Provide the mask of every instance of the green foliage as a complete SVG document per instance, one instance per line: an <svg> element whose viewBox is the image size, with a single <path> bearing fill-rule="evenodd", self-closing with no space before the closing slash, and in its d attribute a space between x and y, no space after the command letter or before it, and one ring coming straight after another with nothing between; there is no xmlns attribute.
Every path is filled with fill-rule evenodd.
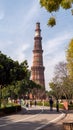
<svg viewBox="0 0 73 130"><path fill-rule="evenodd" d="M43 106L43 101L37 101L37 105L42 106ZM49 101L44 101L44 106L50 107L49 106ZM63 109L63 107L64 109L63 104L59 103L59 108ZM56 109L56 101L54 100L53 108L54 106Z"/></svg>
<svg viewBox="0 0 73 130"><path fill-rule="evenodd" d="M40 4L42 8L43 7L50 13L54 12L59 11L60 7L64 8L62 9L66 9L66 10L71 8L73 3L73 0L40 0ZM55 24L53 24L53 26L52 25L52 23L49 24L52 26L53 27L54 25L57 25Z"/></svg>
<svg viewBox="0 0 73 130"><path fill-rule="evenodd" d="M30 75L30 73L28 69L28 65L26 60L20 64L19 63L18 61L14 61L9 57L8 57L0 52L0 85L5 86L9 84L11 84L16 81L19 81L25 78L25 77L29 77Z"/></svg>
<svg viewBox="0 0 73 130"><path fill-rule="evenodd" d="M1 89L2 93L2 98L4 99L8 97L9 96L10 96L9 88L7 87L3 87L2 91Z"/></svg>
<svg viewBox="0 0 73 130"><path fill-rule="evenodd" d="M71 79L72 81L73 79L73 39L72 39L69 44L68 47L66 54L67 62L68 72Z"/></svg>
<svg viewBox="0 0 73 130"><path fill-rule="evenodd" d="M61 98L61 89L59 85L60 84L56 82L56 84L53 80L53 82L50 82L49 85L51 89L51 90L50 94L57 99Z"/></svg>
<svg viewBox="0 0 73 130"><path fill-rule="evenodd" d="M70 0L62 0L61 4L62 8L67 9L71 8L72 4L72 1Z"/></svg>
<svg viewBox="0 0 73 130"><path fill-rule="evenodd" d="M58 99L62 97L66 97L64 98L67 99L67 100L72 98L73 96L73 80L70 79L68 74L67 65L66 63L59 63L57 66L56 64L54 76L52 80L49 84L50 87L52 92L50 93L57 99Z"/></svg>
<svg viewBox="0 0 73 130"><path fill-rule="evenodd" d="M15 113L21 111L21 106L20 105L17 105L8 107L0 108L0 112L2 112L0 114L3 115Z"/></svg>
<svg viewBox="0 0 73 130"><path fill-rule="evenodd" d="M28 68L28 64L26 60L24 61L23 61L20 65L18 61L14 61L9 57L8 57L0 52L0 84L1 88L0 93L1 91L0 99L2 98L6 99L5 98L9 97L13 98L17 97L21 94L24 94L26 92L27 87L28 87L26 84L28 84L30 76L30 72ZM1 105L1 100L0 103ZM24 84L23 82L24 80ZM26 86L27 86L26 88L25 86Z"/></svg>
<svg viewBox="0 0 73 130"><path fill-rule="evenodd" d="M49 12L57 11L59 9L59 5L61 1L62 0L40 0L40 3L42 7L46 7L44 8Z"/></svg>
<svg viewBox="0 0 73 130"><path fill-rule="evenodd" d="M68 107L69 110L73 110L73 103L71 104L69 104Z"/></svg>
<svg viewBox="0 0 73 130"><path fill-rule="evenodd" d="M49 84L49 85L51 89L52 90L48 93L50 94L54 96L54 97L58 99L59 98L63 97L68 100L73 99L73 39L72 39L69 44L66 52L67 63L61 62L57 65L55 67L54 76L52 80Z"/></svg>
<svg viewBox="0 0 73 130"><path fill-rule="evenodd" d="M48 19L48 24L46 25L53 27L55 24L56 26L56 21L54 17L50 17L49 21Z"/></svg>
<svg viewBox="0 0 73 130"><path fill-rule="evenodd" d="M26 94L31 92L35 90L33 89L41 89L41 87L34 82L26 78L27 79L20 80L22 81L17 81L15 84L9 85L5 87L3 87L1 91L2 91L2 98L5 99L5 98L8 99L6 98L11 97L11 99L14 99L18 97L22 97L22 95L26 95Z"/></svg>
<svg viewBox="0 0 73 130"><path fill-rule="evenodd" d="M20 97L23 95L26 95L26 93L30 93L31 92L35 89L41 89L41 86L30 80L30 72L28 68L28 65L27 60L26 60L19 64L19 62L18 61L14 61L9 57L8 57L0 52L0 86L2 87L0 91L1 92L0 97L0 106L1 104L1 99L5 99L5 98L9 97L13 98Z"/></svg>

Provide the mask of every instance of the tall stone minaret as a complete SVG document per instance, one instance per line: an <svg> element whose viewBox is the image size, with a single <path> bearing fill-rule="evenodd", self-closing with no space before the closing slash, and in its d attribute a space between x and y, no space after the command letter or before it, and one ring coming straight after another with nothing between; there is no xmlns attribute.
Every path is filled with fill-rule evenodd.
<svg viewBox="0 0 73 130"><path fill-rule="evenodd" d="M34 39L34 43L33 56L33 63L31 69L31 80L32 80L43 87L45 90L45 86L44 73L44 69L45 69L43 65L43 56L42 43L41 31L40 27L40 23L36 23L35 35Z"/></svg>

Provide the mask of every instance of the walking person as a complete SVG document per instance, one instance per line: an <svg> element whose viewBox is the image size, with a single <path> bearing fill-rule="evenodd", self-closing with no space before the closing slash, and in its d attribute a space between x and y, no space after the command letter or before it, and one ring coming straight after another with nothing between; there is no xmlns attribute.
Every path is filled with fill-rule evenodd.
<svg viewBox="0 0 73 130"><path fill-rule="evenodd" d="M30 100L30 107L32 107L32 100Z"/></svg>
<svg viewBox="0 0 73 130"><path fill-rule="evenodd" d="M42 103L42 112L44 109L44 104L45 100L43 98Z"/></svg>
<svg viewBox="0 0 73 130"><path fill-rule="evenodd" d="M59 102L57 98L56 103L56 111L59 112Z"/></svg>
<svg viewBox="0 0 73 130"><path fill-rule="evenodd" d="M37 103L36 99L34 102L35 108L37 104Z"/></svg>
<svg viewBox="0 0 73 130"><path fill-rule="evenodd" d="M53 103L52 96L49 101L50 109L51 112L53 109Z"/></svg>

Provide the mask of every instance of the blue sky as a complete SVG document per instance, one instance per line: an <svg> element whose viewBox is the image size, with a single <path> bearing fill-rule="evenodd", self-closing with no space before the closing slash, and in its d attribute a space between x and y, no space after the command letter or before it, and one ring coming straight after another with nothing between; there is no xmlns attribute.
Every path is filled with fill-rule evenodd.
<svg viewBox="0 0 73 130"><path fill-rule="evenodd" d="M61 61L65 61L66 59L66 50L69 42L73 37L73 17L70 10L66 11L65 11L61 9L56 13L54 14L56 18L57 22L57 25L52 28L48 27L47 24L48 19L50 16L50 14L43 8L41 8L38 0L0 0L0 51L8 56L10 56L13 60L17 60L20 62L25 60L26 58L30 69L32 65L32 59L33 55L32 52L34 43L34 39L35 29L36 22L40 22L41 30L42 30L41 34L43 39L42 40L42 47L44 51L43 54L43 58L45 69L45 83L47 91L49 89L49 85L48 84L50 81L52 79L55 65L59 63Z"/></svg>

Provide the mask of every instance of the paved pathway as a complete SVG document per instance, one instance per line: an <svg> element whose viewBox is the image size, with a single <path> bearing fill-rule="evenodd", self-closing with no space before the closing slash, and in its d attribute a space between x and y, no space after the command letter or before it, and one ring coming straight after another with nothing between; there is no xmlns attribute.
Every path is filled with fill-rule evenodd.
<svg viewBox="0 0 73 130"><path fill-rule="evenodd" d="M63 130L63 123L66 122L71 122L69 121L73 122L73 111L69 111L65 117L59 121L55 123L53 123L50 125L49 125L42 129L40 130Z"/></svg>
<svg viewBox="0 0 73 130"><path fill-rule="evenodd" d="M48 124L56 122L61 119L64 115L64 114L60 112L58 113L57 114L56 110L50 111L49 108L45 107L43 111L43 108L38 107L34 107L29 109L28 109L26 113L25 112L24 110L20 113L4 117L0 118L0 129L3 130L15 130L13 129L20 130L39 130L44 128L42 127L44 127Z"/></svg>

